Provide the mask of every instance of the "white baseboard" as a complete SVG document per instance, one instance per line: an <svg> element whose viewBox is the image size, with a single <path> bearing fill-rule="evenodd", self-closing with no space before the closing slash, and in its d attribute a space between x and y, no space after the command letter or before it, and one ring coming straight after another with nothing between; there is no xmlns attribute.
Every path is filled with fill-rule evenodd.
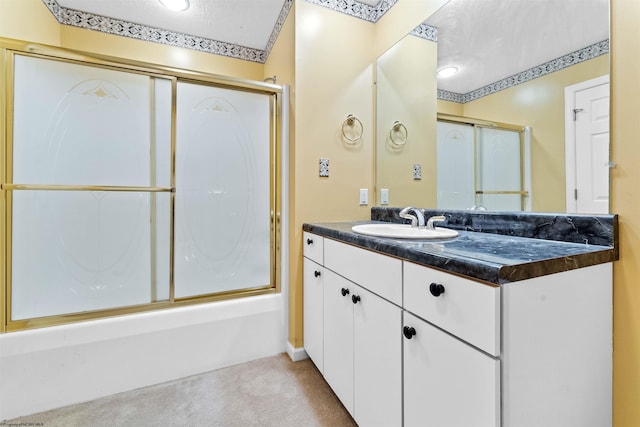
<svg viewBox="0 0 640 427"><path fill-rule="evenodd" d="M287 345L286 347L287 353L292 361L296 362L299 361L306 359L309 357L303 347L298 348L294 348L292 344L291 343L287 341Z"/></svg>

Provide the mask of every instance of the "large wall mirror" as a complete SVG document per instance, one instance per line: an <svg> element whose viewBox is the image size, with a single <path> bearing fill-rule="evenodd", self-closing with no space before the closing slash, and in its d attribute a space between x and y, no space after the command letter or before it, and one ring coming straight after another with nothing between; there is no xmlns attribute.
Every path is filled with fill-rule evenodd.
<svg viewBox="0 0 640 427"><path fill-rule="evenodd" d="M424 36L424 31L414 31L381 55L376 64L377 103L376 200L377 205L435 207L449 209L528 210L542 212L608 213L609 168L616 165L609 161L609 0L525 0L497 1L451 0L429 17L425 17L426 28L437 28L437 43ZM447 78L435 77L437 72L447 67L457 67L459 72Z"/></svg>

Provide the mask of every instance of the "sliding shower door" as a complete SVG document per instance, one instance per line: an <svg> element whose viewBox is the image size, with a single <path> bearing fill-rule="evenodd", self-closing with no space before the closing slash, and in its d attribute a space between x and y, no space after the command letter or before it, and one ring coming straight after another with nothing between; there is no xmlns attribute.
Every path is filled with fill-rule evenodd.
<svg viewBox="0 0 640 427"><path fill-rule="evenodd" d="M476 204L496 211L518 211L523 210L524 199L523 170L523 156L521 144L520 132L503 129L476 127L476 153L477 198Z"/></svg>
<svg viewBox="0 0 640 427"><path fill-rule="evenodd" d="M112 63L94 63L67 58L53 58L19 52L6 56L7 69L11 69L8 124L4 173L2 178L4 271L2 281L6 289L5 325L10 330L164 307L195 299L207 300L276 291L276 233L274 225L276 206L276 93L251 87L217 83L210 76L197 80L147 69L135 70Z"/></svg>
<svg viewBox="0 0 640 427"><path fill-rule="evenodd" d="M165 125L171 122L171 80L109 69L20 55L14 55L13 125L11 204L11 271L10 305L11 321L143 304L168 299L170 171L171 140Z"/></svg>
<svg viewBox="0 0 640 427"><path fill-rule="evenodd" d="M177 90L176 210L175 223L175 296L179 298L244 289L264 287L271 283L270 234L271 213L270 136L270 98L260 94L190 83L179 82Z"/></svg>
<svg viewBox="0 0 640 427"><path fill-rule="evenodd" d="M475 170L474 129L473 125L437 121L437 198L438 208L445 209L468 209L475 205Z"/></svg>
<svg viewBox="0 0 640 427"><path fill-rule="evenodd" d="M453 122L440 119L437 124L437 166L438 209L483 209L497 211L517 211L524 210L530 195L526 185L525 175L528 170L524 130L517 130L517 126L501 124L504 128L494 125L490 127L459 121Z"/></svg>

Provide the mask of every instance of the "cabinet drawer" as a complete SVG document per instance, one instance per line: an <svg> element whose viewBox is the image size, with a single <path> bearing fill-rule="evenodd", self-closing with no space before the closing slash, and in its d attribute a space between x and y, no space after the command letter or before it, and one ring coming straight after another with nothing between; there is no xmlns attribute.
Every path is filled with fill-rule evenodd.
<svg viewBox="0 0 640 427"><path fill-rule="evenodd" d="M304 257L308 258L314 261L319 264L324 264L324 238L320 236L307 232L303 232L303 251Z"/></svg>
<svg viewBox="0 0 640 427"><path fill-rule="evenodd" d="M408 262L404 262L404 305L405 309L495 356L500 355L500 288L487 285ZM443 292L438 295L438 288ZM434 288L432 293L432 283Z"/></svg>
<svg viewBox="0 0 640 427"><path fill-rule="evenodd" d="M383 255L374 252L338 242L330 239L325 239L324 243L325 251L324 255L325 267L358 284L376 294L400 306L402 302L402 260Z"/></svg>

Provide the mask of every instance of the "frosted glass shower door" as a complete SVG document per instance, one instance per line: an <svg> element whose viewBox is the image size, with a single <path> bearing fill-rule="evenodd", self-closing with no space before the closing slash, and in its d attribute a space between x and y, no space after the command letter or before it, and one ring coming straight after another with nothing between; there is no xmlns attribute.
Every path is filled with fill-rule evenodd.
<svg viewBox="0 0 640 427"><path fill-rule="evenodd" d="M522 156L519 132L501 129L485 128L477 127L476 131L477 149L477 188L479 192L476 203L490 210L501 211L518 211L523 209Z"/></svg>
<svg viewBox="0 0 640 427"><path fill-rule="evenodd" d="M437 121L437 201L439 209L468 209L475 205L475 192L474 127L470 125Z"/></svg>
<svg viewBox="0 0 640 427"><path fill-rule="evenodd" d="M12 321L137 305L169 299L170 187L163 190L156 187L170 185L171 141L167 126L171 121L171 80L112 69L22 55L14 55L12 178L8 186L11 211L10 313Z"/></svg>
<svg viewBox="0 0 640 427"><path fill-rule="evenodd" d="M271 285L271 180L270 169L271 99L268 95L183 82L178 82L177 94L175 232L175 295L176 299L236 290L266 287Z"/></svg>

